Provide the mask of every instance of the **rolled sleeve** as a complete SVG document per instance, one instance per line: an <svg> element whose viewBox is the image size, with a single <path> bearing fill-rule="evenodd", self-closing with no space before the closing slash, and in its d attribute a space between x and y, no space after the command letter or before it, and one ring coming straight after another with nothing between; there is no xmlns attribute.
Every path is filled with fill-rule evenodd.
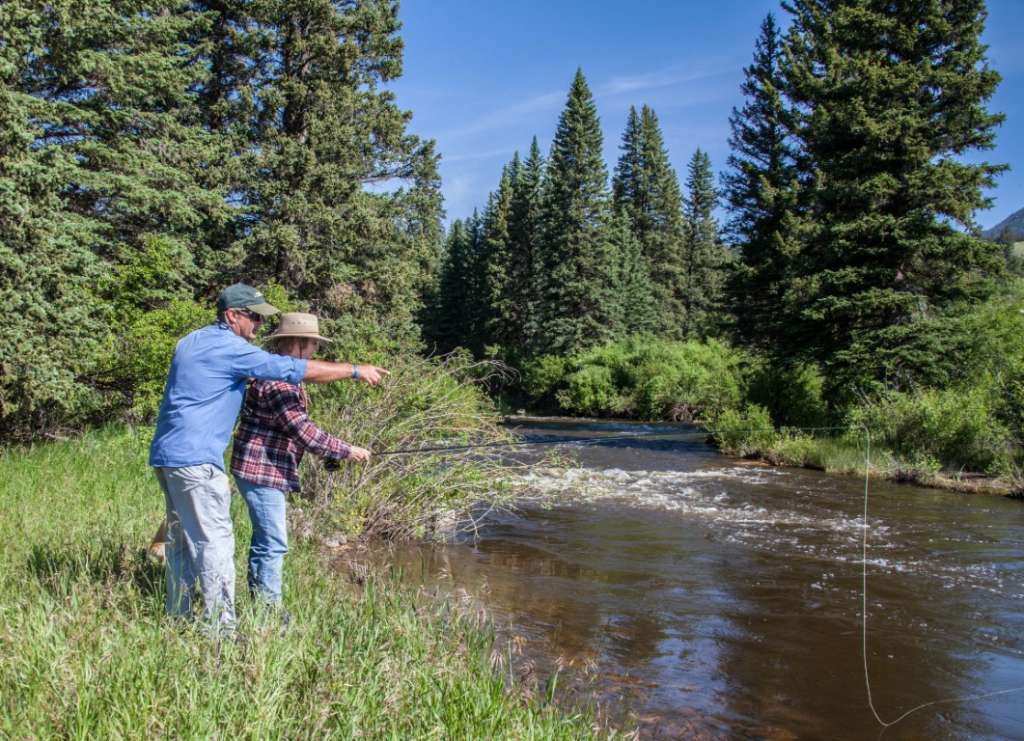
<svg viewBox="0 0 1024 741"><path fill-rule="evenodd" d="M253 378L262 380L281 381L292 384L299 384L305 376L308 361L288 356L274 354L252 345L243 340L239 344L239 352L235 355L232 365L232 372L239 378Z"/></svg>

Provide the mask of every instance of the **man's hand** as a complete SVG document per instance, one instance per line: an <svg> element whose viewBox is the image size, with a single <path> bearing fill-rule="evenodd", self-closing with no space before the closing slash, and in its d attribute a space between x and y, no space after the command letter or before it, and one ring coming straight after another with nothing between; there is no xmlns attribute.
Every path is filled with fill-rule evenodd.
<svg viewBox="0 0 1024 741"><path fill-rule="evenodd" d="M353 367L358 369L358 380L362 381L372 386L379 385L385 376L389 375L389 371L385 369L370 365L365 365L359 364Z"/></svg>
<svg viewBox="0 0 1024 741"><path fill-rule="evenodd" d="M327 361L309 360L303 380L312 383L326 383L355 378L372 386L379 385L385 376L390 375L388 370L370 365L331 362Z"/></svg>

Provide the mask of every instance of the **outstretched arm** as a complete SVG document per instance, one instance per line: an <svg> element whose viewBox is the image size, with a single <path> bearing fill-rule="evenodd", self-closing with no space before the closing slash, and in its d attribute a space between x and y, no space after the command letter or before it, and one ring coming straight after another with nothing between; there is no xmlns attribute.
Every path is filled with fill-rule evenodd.
<svg viewBox="0 0 1024 741"><path fill-rule="evenodd" d="M341 380L354 378L374 386L380 384L384 377L390 374L388 370L371 365L329 362L330 361L309 360L303 381L314 383L326 383Z"/></svg>

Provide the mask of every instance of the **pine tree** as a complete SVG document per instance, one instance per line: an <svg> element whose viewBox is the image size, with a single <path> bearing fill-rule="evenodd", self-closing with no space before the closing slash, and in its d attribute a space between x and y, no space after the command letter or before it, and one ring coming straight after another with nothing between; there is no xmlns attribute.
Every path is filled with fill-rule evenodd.
<svg viewBox="0 0 1024 741"><path fill-rule="evenodd" d="M685 309L680 300L685 267L682 262L684 230L682 215L682 198L677 177L671 166L656 113L644 105L639 115L631 108L625 131L613 186L614 204L628 215L635 235L647 264L658 310L653 330L660 336L678 339L684 337Z"/></svg>
<svg viewBox="0 0 1024 741"><path fill-rule="evenodd" d="M158 234L177 242L183 271L192 261L188 247L203 240L202 224L224 217L225 190L200 180L198 176L219 153L220 143L199 125L195 89L204 76L187 45L203 25L203 19L182 0L113 1L101 7L82 2L34 3L17 0L4 6L14 13L25 13L20 22L32 24L33 48L17 62L17 76L10 81L16 91L34 98L33 117L38 124L34 147L59 149L68 154L75 170L68 171L62 210L92 225L88 245L112 264L130 259L141 250L147 235Z"/></svg>
<svg viewBox="0 0 1024 741"><path fill-rule="evenodd" d="M636 237L628 214L622 210L616 210L609 225L608 236L611 243L611 251L619 256L618 270L614 287L618 300L614 303L617 313L611 324L615 339L641 334L653 334L658 330L662 319L660 306L658 306L647 260Z"/></svg>
<svg viewBox="0 0 1024 741"><path fill-rule="evenodd" d="M267 46L259 59L264 66L251 122L252 137L243 166L252 176L239 195L256 218L235 246L241 262L234 274L256 282L276 281L323 313L349 316L352 327L413 342L417 332L414 321L440 236L441 203L434 145L406 132L411 114L397 107L393 93L380 88L401 73L402 42L398 34L397 4L384 0L270 0L253 7Z"/></svg>
<svg viewBox="0 0 1024 741"><path fill-rule="evenodd" d="M436 306L430 331L427 335L441 352L448 352L460 346L464 346L466 341L465 312L467 304L468 282L468 273L471 247L468 233L462 220L456 220L451 225L445 243L445 249L440 263Z"/></svg>
<svg viewBox="0 0 1024 741"><path fill-rule="evenodd" d="M519 162L517 158L503 170L498 189L491 195L483 218L482 249L487 314L484 323L484 344L496 344L509 349L518 336L520 306L518 285L513 282L513 249L509 227L514 180L518 177Z"/></svg>
<svg viewBox="0 0 1024 741"><path fill-rule="evenodd" d="M542 351L567 354L599 343L611 336L610 322L617 312L613 284L618 258L611 250L612 244L606 234L609 206L606 169L602 156L602 135L592 95L581 70L577 70L554 139L549 160L545 200L544 269L547 276L541 305L542 331L538 346Z"/></svg>
<svg viewBox="0 0 1024 741"><path fill-rule="evenodd" d="M187 46L204 21L183 2L110 2L100 6L78 2L43 3L12 0L0 4L0 25L5 31L0 53L0 297L11 314L0 333L0 426L5 434L45 432L51 425L77 423L103 406L96 390L102 351L114 323L124 320L104 301L115 269L137 258L151 237L162 236L174 255L175 274L167 276L170 285L178 278L200 279L188 247L203 240L205 223L220 219L225 210L223 190L203 184L198 175L217 153L219 144L198 125L194 89L204 75Z"/></svg>
<svg viewBox="0 0 1024 741"><path fill-rule="evenodd" d="M716 221L713 214L717 199L709 156L698 148L689 163L684 207L685 227L683 266L684 274L678 299L684 307L683 337L704 339L720 335L725 322L724 309L724 282L726 271L727 256L719 240Z"/></svg>
<svg viewBox="0 0 1024 741"><path fill-rule="evenodd" d="M793 23L787 38L787 89L802 112L798 139L814 168L812 210L802 218L803 244L789 299L797 316L790 331L789 346L827 363L834 399L854 386L881 380L893 383L928 382L942 354L931 350L926 328L960 304L982 298L990 289L999 261L998 250L973 235L973 212L989 204L981 189L991 186L1002 165L964 162L964 153L992 147L995 128L1003 118L984 108L997 86L1000 76L988 67L980 37L986 15L983 0L961 0L957 2L881 3L864 0L792 0Z"/></svg>
<svg viewBox="0 0 1024 741"><path fill-rule="evenodd" d="M769 13L762 23L760 35L756 42L753 63L745 69L741 89L746 99L742 109L732 111L729 168L724 178L724 196L733 215L725 230L739 250L741 259L730 277L728 291L730 308L736 320L736 332L744 342L779 356L785 356L782 343L787 327L783 296L788 280L788 267L799 246L794 226L799 207L800 168L792 139L793 115L785 95L784 58L780 34L773 15Z"/></svg>
<svg viewBox="0 0 1024 741"><path fill-rule="evenodd" d="M544 162L536 137L534 137L526 160L516 169L512 184L512 198L509 222L509 234L511 245L510 283L518 290L518 314L516 321L518 332L511 344L515 347L529 351L535 349L540 335L540 321L539 310L544 282L544 273L541 261L543 233Z"/></svg>

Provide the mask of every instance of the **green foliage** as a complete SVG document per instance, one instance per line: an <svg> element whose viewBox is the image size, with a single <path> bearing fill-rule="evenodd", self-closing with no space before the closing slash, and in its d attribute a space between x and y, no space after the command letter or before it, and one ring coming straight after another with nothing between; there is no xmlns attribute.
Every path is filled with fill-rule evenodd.
<svg viewBox="0 0 1024 741"><path fill-rule="evenodd" d="M631 105L613 181L613 202L617 210L625 212L640 248L650 280L654 304L658 309L645 324L657 336L670 339L684 339L685 309L681 301L682 291L681 284L686 268L682 245L685 231L682 218L682 197L676 173L671 166L657 117L654 110L644 105L639 115Z"/></svg>
<svg viewBox="0 0 1024 741"><path fill-rule="evenodd" d="M875 381L884 383L893 368L898 366L903 387L924 382L943 355L902 341L915 335L915 327L989 295L1001 263L998 248L973 236L973 213L991 203L984 192L1005 167L964 157L964 153L991 148L1001 117L986 110L1000 77L989 67L980 37L986 13L983 0L963 0L952 11L942 3L876 4L853 0L791 0L793 21L785 41L786 96L800 114L794 130L800 158L814 177L807 183L807 209L797 214L800 250L786 289L787 340L784 352L813 357L822 363L836 392Z"/></svg>
<svg viewBox="0 0 1024 741"><path fill-rule="evenodd" d="M718 418L712 430L713 435L721 450L727 454L742 457L762 455L773 447L778 437L768 410L756 404L747 404L743 409L726 409Z"/></svg>
<svg viewBox="0 0 1024 741"><path fill-rule="evenodd" d="M214 310L185 299L171 301L168 306L137 315L114 340L107 362L107 374L109 378L109 387L122 400L115 403L115 408L124 406L128 420L140 422L151 421L155 419L163 393L169 367L178 341L187 334L211 322L215 314Z"/></svg>
<svg viewBox="0 0 1024 741"><path fill-rule="evenodd" d="M526 392L537 398L553 394L564 411L602 416L627 416L639 418L713 422L722 412L739 404L743 393L742 355L717 341L677 343L639 337L616 343L610 343L585 352L565 357L541 357L523 373Z"/></svg>
<svg viewBox="0 0 1024 741"><path fill-rule="evenodd" d="M713 213L717 203L717 198L709 156L698 148L691 159L688 168L684 206L685 227L682 248L682 261L683 270L677 298L683 309L683 337L702 339L721 336L724 324L724 286L728 268L728 256L719 240L717 223Z"/></svg>
<svg viewBox="0 0 1024 741"><path fill-rule="evenodd" d="M784 56L778 26L770 13L761 24L761 33L756 42L753 63L745 68L741 91L745 97L744 106L730 115L731 130L728 169L723 178L723 196L730 208L730 219L725 230L739 251L741 260L728 279L729 306L735 318L737 333L745 343L777 357L783 355L779 345L787 326L783 297L791 264L799 248L794 231L794 218L799 212L799 184L807 175L800 171L792 140L795 117L785 96Z"/></svg>
<svg viewBox="0 0 1024 741"><path fill-rule="evenodd" d="M867 427L878 442L907 462L927 468L940 464L948 468L997 473L1005 469L1008 463L1008 430L996 421L989 395L984 388L925 390L907 393L890 393L858 407L851 412L850 423Z"/></svg>
<svg viewBox="0 0 1024 741"><path fill-rule="evenodd" d="M613 287L617 257L604 231L609 214L607 174L602 155L603 139L593 97L581 70L577 71L555 134L549 159L544 203L545 249L543 260L545 282L540 311L542 319L539 339L541 352L572 353L613 337L613 320L619 308L620 297L615 295Z"/></svg>
<svg viewBox="0 0 1024 741"><path fill-rule="evenodd" d="M755 365L750 375L748 396L754 404L760 405L767 409L772 419L780 426L803 427L825 426L829 424L830 414L823 395L824 379L817 367L811 364L797 364L781 365L763 360Z"/></svg>
<svg viewBox="0 0 1024 741"><path fill-rule="evenodd" d="M311 387L311 416L324 428L350 442L379 451L505 440L508 435L499 428L500 419L485 393L479 366L462 353L439 359L401 358L388 363L391 374L380 388L369 388L362 384L342 383ZM375 456L367 466L345 465L335 474L327 474L316 459L303 463L303 490L322 505L320 528L326 532L341 531L349 535L397 538L430 536L441 519L463 524L471 506L480 501L496 501L502 497L496 463L479 460L479 456L467 452L458 454Z"/></svg>
<svg viewBox="0 0 1024 741"><path fill-rule="evenodd" d="M479 619L454 601L426 599L374 567L356 588L337 558L330 558L297 527L306 504L291 505L292 535L284 572L285 600L292 615L291 628L282 636L277 616L260 611L243 588L238 592L239 630L247 642L215 641L202 632L167 620L163 607L163 572L147 561L144 549L160 520L163 504L156 481L146 464L147 436L107 429L70 442L0 450L0 604L5 626L0 648L0 738L276 737L465 738L591 738L593 717L527 698L530 688L495 669L494 657L509 651ZM239 555L248 550L250 534L243 502L233 498ZM237 584L244 585L244 557L239 557Z"/></svg>

